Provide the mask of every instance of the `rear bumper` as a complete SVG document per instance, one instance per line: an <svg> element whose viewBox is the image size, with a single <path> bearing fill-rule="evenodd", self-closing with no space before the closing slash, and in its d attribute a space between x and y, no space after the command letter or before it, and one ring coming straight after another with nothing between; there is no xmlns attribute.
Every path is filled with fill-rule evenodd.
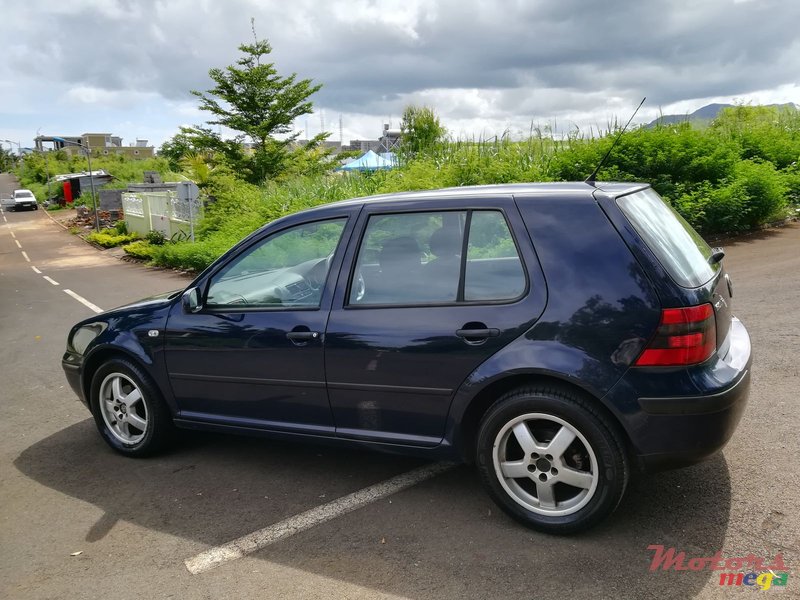
<svg viewBox="0 0 800 600"><path fill-rule="evenodd" d="M686 466L700 461L720 450L730 439L744 412L749 394L752 359L750 340L745 327L738 319L733 320L724 356L716 356L705 363L686 369L631 369L621 381L612 389L607 398L623 412L622 421L629 436L634 454L641 468L647 471Z"/></svg>
<svg viewBox="0 0 800 600"><path fill-rule="evenodd" d="M750 374L749 368L728 390L706 396L640 399L640 403L659 412L648 412L648 420L656 432L655 436L658 445L650 447L659 451L638 455L640 466L647 472L690 465L699 462L722 449L732 436L744 412L749 394Z"/></svg>

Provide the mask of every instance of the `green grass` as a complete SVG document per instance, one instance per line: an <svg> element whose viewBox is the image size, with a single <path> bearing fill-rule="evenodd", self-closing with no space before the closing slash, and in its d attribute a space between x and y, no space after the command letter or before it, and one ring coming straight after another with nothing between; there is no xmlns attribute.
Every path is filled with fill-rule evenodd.
<svg viewBox="0 0 800 600"><path fill-rule="evenodd" d="M211 171L204 192L217 199L207 209L196 231L196 244L186 241L146 246L137 242L133 252L146 252L154 264L197 271L202 270L242 238L259 227L286 214L338 200L383 193L469 185L586 179L607 151L616 132L613 125L604 135L586 134L576 130L565 139L554 139L548 132L532 128L526 140L512 141L508 136L491 139L447 141L413 157L403 156L399 169L376 173L295 175L257 186L240 181L230 169L220 166ZM730 233L756 228L794 212L800 202L800 113L759 107L734 107L704 128L693 128L686 123L625 132L598 176L599 181L647 181L702 234ZM166 165L157 162L124 166L131 178L141 169Z"/></svg>

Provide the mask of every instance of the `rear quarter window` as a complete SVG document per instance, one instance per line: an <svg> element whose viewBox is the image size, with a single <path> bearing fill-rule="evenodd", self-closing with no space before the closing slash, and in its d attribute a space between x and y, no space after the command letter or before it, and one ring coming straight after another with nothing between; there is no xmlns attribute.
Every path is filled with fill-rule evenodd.
<svg viewBox="0 0 800 600"><path fill-rule="evenodd" d="M688 288L698 287L708 282L720 268L719 263L711 265L707 262L713 251L699 234L652 189L648 188L616 199L617 204L636 231L647 245L670 276L678 285Z"/></svg>

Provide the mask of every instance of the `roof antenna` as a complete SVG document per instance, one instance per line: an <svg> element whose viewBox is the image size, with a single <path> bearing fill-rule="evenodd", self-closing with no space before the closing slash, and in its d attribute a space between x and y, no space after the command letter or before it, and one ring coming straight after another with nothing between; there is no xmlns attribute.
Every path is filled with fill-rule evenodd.
<svg viewBox="0 0 800 600"><path fill-rule="evenodd" d="M614 141L595 169L594 170L585 181L585 183L594 183L596 180L597 173L604 164L615 146L628 127L640 108L644 103L647 97L644 97L626 124L619 133Z"/></svg>

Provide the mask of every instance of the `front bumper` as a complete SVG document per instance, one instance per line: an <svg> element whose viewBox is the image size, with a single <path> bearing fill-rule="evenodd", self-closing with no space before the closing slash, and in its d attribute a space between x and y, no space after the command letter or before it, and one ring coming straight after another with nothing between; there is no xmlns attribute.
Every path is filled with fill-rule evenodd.
<svg viewBox="0 0 800 600"><path fill-rule="evenodd" d="M70 386L83 404L89 407L88 400L85 395L82 384L82 357L74 353L67 351L62 358L62 369L64 370L65 376Z"/></svg>
<svg viewBox="0 0 800 600"><path fill-rule="evenodd" d="M703 364L684 369L631 369L606 397L622 412L622 421L630 438L633 452L641 468L648 471L689 465L702 460L720 450L730 439L744 412L749 394L752 362L752 354L749 336L744 326L738 319L733 319L723 357L718 355Z"/></svg>

